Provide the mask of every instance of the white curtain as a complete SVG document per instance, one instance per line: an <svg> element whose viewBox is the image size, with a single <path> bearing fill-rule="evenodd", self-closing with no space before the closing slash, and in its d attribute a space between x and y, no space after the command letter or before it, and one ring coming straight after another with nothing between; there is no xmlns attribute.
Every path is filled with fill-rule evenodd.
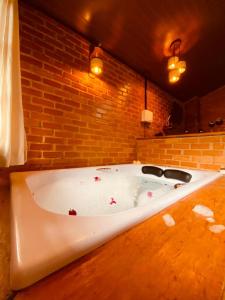
<svg viewBox="0 0 225 300"><path fill-rule="evenodd" d="M0 0L0 167L7 167L11 165L17 165L24 164L25 160L25 136L23 114L21 90L20 65L19 31L18 10L18 5L17 0Z"/></svg>

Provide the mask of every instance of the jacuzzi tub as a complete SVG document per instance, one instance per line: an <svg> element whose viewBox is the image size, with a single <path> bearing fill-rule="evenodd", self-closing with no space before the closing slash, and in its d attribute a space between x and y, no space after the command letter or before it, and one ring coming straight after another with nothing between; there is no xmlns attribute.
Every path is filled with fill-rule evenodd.
<svg viewBox="0 0 225 300"><path fill-rule="evenodd" d="M150 217L190 193L221 176L219 172L184 170L192 174L191 182L175 190L173 186L180 181L141 173L142 165L118 165L110 166L29 172L11 173L11 201L12 215L11 244L11 286L14 291L26 287L94 249L136 224ZM69 216L69 211L74 214Z"/></svg>

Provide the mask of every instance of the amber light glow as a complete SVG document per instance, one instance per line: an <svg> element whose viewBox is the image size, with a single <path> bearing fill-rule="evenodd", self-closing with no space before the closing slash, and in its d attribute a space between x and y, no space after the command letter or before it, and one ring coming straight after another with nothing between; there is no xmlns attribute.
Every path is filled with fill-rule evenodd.
<svg viewBox="0 0 225 300"><path fill-rule="evenodd" d="M186 62L184 61L179 61L177 67L179 71L180 74L184 73L186 70Z"/></svg>
<svg viewBox="0 0 225 300"><path fill-rule="evenodd" d="M179 58L177 56L173 56L169 58L168 63L168 68L169 70L173 70L173 69L177 68L177 63L179 62Z"/></svg>
<svg viewBox="0 0 225 300"><path fill-rule="evenodd" d="M102 57L103 52L101 48L99 47L94 47L94 49L90 56L90 72L95 75L100 75L103 71L103 61L101 57Z"/></svg>
<svg viewBox="0 0 225 300"><path fill-rule="evenodd" d="M178 69L174 69L176 70L171 70L169 73L169 81L170 83L174 83L178 81L180 77L180 73L179 73Z"/></svg>
<svg viewBox="0 0 225 300"><path fill-rule="evenodd" d="M103 63L102 59L95 57L91 59L91 63L90 68L92 73L96 75L98 75L102 73L103 67Z"/></svg>

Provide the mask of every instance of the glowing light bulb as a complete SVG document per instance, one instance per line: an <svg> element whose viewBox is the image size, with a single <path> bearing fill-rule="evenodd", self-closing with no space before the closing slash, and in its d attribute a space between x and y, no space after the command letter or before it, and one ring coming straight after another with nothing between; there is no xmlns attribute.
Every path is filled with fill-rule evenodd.
<svg viewBox="0 0 225 300"><path fill-rule="evenodd" d="M103 67L103 63L102 59L98 58L99 57L95 57L91 59L90 65L90 69L92 73L96 75L100 75L102 73Z"/></svg>
<svg viewBox="0 0 225 300"><path fill-rule="evenodd" d="M91 71L95 74L97 75L101 73L102 73L102 69L100 67L96 66L94 67L92 67Z"/></svg>
<svg viewBox="0 0 225 300"><path fill-rule="evenodd" d="M177 67L179 71L180 74L184 73L186 70L186 62L184 61L179 61Z"/></svg>
<svg viewBox="0 0 225 300"><path fill-rule="evenodd" d="M180 74L178 69L174 69L176 70L171 70L169 73L169 81L170 83L174 83L178 81L180 77Z"/></svg>
<svg viewBox="0 0 225 300"><path fill-rule="evenodd" d="M168 61L168 68L169 70L173 70L177 68L177 63L179 62L179 58L177 56L173 56L169 58Z"/></svg>

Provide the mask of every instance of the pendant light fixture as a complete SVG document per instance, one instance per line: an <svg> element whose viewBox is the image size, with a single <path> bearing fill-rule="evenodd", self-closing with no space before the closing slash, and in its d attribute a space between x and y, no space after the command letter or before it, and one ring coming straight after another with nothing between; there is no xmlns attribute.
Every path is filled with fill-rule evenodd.
<svg viewBox="0 0 225 300"><path fill-rule="evenodd" d="M98 47L94 47L93 50L90 55L90 72L95 75L100 75L103 71L103 62L102 58L103 52L99 45Z"/></svg>
<svg viewBox="0 0 225 300"><path fill-rule="evenodd" d="M172 54L172 56L168 59L168 63L167 67L169 71L169 75L168 75L170 84L171 83L174 83L178 81L180 79L180 75L184 73L186 70L186 63L184 60L180 60L180 53L181 39L177 39L173 41L170 46L170 50Z"/></svg>

